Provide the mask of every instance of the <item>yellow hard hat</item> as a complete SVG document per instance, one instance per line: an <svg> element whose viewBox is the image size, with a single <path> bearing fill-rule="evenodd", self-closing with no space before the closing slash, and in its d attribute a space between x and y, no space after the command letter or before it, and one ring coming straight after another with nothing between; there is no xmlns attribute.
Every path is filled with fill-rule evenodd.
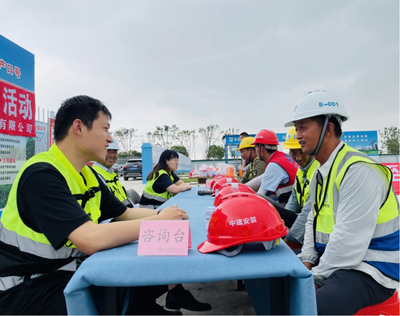
<svg viewBox="0 0 400 316"><path fill-rule="evenodd" d="M240 149L249 148L254 148L255 146L256 145L252 144L254 142L254 138L252 137L245 137L241 142L239 148L235 150L238 151L240 151Z"/></svg>
<svg viewBox="0 0 400 316"><path fill-rule="evenodd" d="M301 149L301 147L297 139L296 134L296 130L294 126L290 128L286 135L286 139L284 143L283 142L283 147L286 149Z"/></svg>

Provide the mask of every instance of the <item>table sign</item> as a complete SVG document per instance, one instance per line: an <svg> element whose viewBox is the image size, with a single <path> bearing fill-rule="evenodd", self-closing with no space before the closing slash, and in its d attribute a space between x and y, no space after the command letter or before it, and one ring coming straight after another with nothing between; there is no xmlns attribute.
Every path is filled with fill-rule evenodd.
<svg viewBox="0 0 400 316"><path fill-rule="evenodd" d="M190 228L188 220L167 220L163 221L141 221L138 245L138 249L137 256L188 256L188 250L191 246Z"/></svg>

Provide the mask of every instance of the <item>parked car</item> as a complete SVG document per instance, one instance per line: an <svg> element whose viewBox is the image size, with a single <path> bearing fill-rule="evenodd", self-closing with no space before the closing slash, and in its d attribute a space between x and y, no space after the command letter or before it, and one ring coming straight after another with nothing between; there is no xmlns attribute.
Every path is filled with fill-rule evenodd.
<svg viewBox="0 0 400 316"><path fill-rule="evenodd" d="M142 160L140 159L128 159L128 160L124 166L123 167L123 177L126 182L131 176L134 180L135 179L138 177L142 177Z"/></svg>
<svg viewBox="0 0 400 316"><path fill-rule="evenodd" d="M116 163L112 166L111 170L112 169L118 176L122 176L123 172L123 166L120 165Z"/></svg>

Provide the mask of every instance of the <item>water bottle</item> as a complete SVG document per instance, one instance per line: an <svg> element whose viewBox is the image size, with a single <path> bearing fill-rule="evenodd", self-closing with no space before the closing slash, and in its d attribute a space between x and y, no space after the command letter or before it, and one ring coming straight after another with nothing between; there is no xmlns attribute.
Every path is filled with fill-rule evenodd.
<svg viewBox="0 0 400 316"><path fill-rule="evenodd" d="M232 183L231 185L231 189L230 193L235 193L240 192L239 188L238 187L238 183Z"/></svg>

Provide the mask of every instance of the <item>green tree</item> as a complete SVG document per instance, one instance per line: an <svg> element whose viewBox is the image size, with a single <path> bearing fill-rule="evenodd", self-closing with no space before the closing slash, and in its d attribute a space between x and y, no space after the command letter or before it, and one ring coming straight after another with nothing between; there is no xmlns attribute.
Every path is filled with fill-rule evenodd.
<svg viewBox="0 0 400 316"><path fill-rule="evenodd" d="M225 153L224 147L223 146L215 145L211 145L209 148L209 153L208 158L222 159L224 157Z"/></svg>
<svg viewBox="0 0 400 316"><path fill-rule="evenodd" d="M180 145L186 148L188 154L188 158L189 156L191 157L193 153L194 155L195 142L197 137L196 132L196 130L182 130L182 131L178 133L178 138Z"/></svg>
<svg viewBox="0 0 400 316"><path fill-rule="evenodd" d="M0 208L4 208L6 205L8 198L10 190L11 190L12 184L8 184L6 185L0 185Z"/></svg>
<svg viewBox="0 0 400 316"><path fill-rule="evenodd" d="M27 160L34 156L35 152L35 138L31 137L30 136L27 140L26 145L26 160Z"/></svg>
<svg viewBox="0 0 400 316"><path fill-rule="evenodd" d="M189 155L186 148L183 146L173 146L172 145L171 150L175 150L175 151L184 155L187 157L189 157Z"/></svg>
<svg viewBox="0 0 400 316"><path fill-rule="evenodd" d="M132 150L139 147L143 142L143 138L137 134L137 130L133 128L128 129L123 127L117 130L112 133L112 136L116 138L118 142L121 151L128 153Z"/></svg>
<svg viewBox="0 0 400 316"><path fill-rule="evenodd" d="M152 135L155 139L157 143L155 144L161 147L166 149L170 149L174 142L176 142L178 138L179 128L175 125L170 126L168 125L164 125L160 127L156 125L156 130ZM150 137L149 132L148 134L147 133L149 139Z"/></svg>
<svg viewBox="0 0 400 316"><path fill-rule="evenodd" d="M389 154L394 154L399 155L400 135L400 129L396 127L392 126L390 127L385 127L382 133L379 129L379 133L382 140L381 139L382 146L382 150L379 152L383 153L385 152Z"/></svg>
<svg viewBox="0 0 400 316"><path fill-rule="evenodd" d="M201 136L203 140L204 144L204 155L206 159L210 158L209 154L210 146L216 142L221 137L221 133L219 130L219 125L215 124L217 125L210 125L205 128L199 128L199 133Z"/></svg>
<svg viewBox="0 0 400 316"><path fill-rule="evenodd" d="M239 129L231 128L230 128L222 134L227 135L238 135L239 133Z"/></svg>

